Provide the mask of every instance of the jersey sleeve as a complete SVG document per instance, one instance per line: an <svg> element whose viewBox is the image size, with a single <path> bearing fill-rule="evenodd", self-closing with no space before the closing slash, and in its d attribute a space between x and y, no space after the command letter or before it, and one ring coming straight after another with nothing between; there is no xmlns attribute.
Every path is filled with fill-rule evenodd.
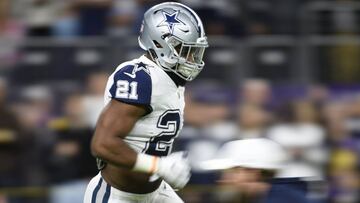
<svg viewBox="0 0 360 203"><path fill-rule="evenodd" d="M152 83L151 78L149 72L144 69L136 70L136 66L132 65L127 65L114 73L113 79L113 83L109 90L112 99L114 99L126 103L139 105L143 105L151 109L151 105Z"/></svg>

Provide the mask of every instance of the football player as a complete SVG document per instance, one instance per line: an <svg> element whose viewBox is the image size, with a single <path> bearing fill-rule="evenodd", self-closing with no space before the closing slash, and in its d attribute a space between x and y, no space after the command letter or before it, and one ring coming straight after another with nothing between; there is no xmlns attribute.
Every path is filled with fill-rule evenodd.
<svg viewBox="0 0 360 203"><path fill-rule="evenodd" d="M171 154L172 143L183 126L184 100L184 86L187 81L191 81L200 73L204 66L203 57L204 51L208 45L201 20L193 10L186 6L179 3L167 2L152 7L145 13L138 40L141 48L145 50L145 54L136 59L120 64L109 78L105 92L105 107L99 118L92 141L91 147L93 155L97 158L98 168L102 171L89 182L83 203L96 203L145 202L183 202L173 190L183 188L190 178L190 167L184 154L180 152Z"/></svg>
<svg viewBox="0 0 360 203"><path fill-rule="evenodd" d="M307 196L308 188L305 182L295 177L282 177L281 174L283 169L287 166L290 156L284 148L279 144L267 138L253 138L233 141L225 143L216 154L217 156L215 159L206 161L200 164L204 170L222 170L222 175L218 182L223 188L227 188L231 195L228 194L226 202L246 202L269 203L316 203Z"/></svg>

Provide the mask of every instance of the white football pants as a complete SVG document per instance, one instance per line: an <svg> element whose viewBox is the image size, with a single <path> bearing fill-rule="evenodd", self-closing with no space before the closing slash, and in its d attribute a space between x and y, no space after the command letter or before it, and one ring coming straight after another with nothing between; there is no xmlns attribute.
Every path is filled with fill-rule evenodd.
<svg viewBox="0 0 360 203"><path fill-rule="evenodd" d="M163 180L161 184L158 189L153 192L146 194L136 194L132 193L124 192L112 187L108 184L105 181L101 176L100 172L99 174L92 179L88 185L85 194L84 199L84 203L184 203L180 198L168 184Z"/></svg>

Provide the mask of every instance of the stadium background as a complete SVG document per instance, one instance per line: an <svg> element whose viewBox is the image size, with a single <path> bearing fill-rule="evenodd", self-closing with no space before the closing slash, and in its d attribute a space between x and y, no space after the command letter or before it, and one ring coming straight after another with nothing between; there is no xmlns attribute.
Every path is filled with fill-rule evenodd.
<svg viewBox="0 0 360 203"><path fill-rule="evenodd" d="M359 163L360 151L360 44L359 36L360 2L353 0L221 0L183 0L182 2L193 8L203 20L209 39L210 46L206 53L206 67L197 80L187 86L187 103L185 127L175 143L174 150L189 150L194 172L190 184L180 193L186 202L225 202L228 194L215 185L218 174L197 171L197 163L213 156L219 146L227 140L266 136L282 143L294 158L282 175L305 177L310 183L309 196L314 199L337 203L355 203L360 201L359 191L360 185ZM137 44L137 36L143 12L151 6L162 1L150 0L0 0L0 203L37 202L79 202L87 182L96 172L95 163L89 152L89 143L99 110L101 109L104 85L108 75L119 63L137 56L142 53Z"/></svg>

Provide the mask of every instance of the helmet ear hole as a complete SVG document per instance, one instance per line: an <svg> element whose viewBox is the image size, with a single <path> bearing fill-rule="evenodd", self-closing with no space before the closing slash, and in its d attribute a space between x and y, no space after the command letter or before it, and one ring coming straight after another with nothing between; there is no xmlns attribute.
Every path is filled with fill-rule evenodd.
<svg viewBox="0 0 360 203"><path fill-rule="evenodd" d="M157 48L163 48L160 43L159 43L155 40L153 40L153 42Z"/></svg>

